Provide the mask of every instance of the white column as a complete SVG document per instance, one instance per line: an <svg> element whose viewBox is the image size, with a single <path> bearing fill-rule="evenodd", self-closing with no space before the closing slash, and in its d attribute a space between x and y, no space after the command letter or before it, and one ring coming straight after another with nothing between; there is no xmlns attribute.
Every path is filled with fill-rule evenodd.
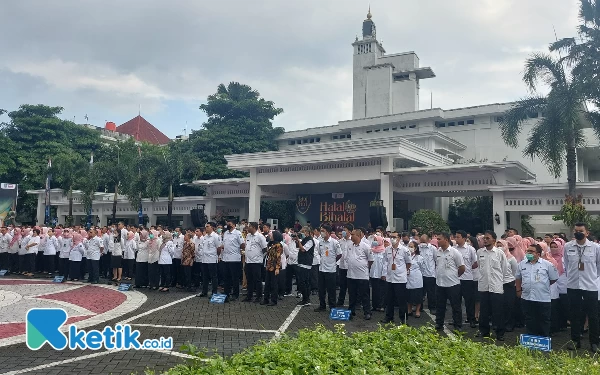
<svg viewBox="0 0 600 375"><path fill-rule="evenodd" d="M44 225L45 213L45 194L43 193L38 195L37 212L37 220L36 224L40 226Z"/></svg>
<svg viewBox="0 0 600 375"><path fill-rule="evenodd" d="M258 184L258 173L255 167L250 170L250 179L249 198L248 221L251 222L258 222L260 218L261 188Z"/></svg>
<svg viewBox="0 0 600 375"><path fill-rule="evenodd" d="M500 191L501 192L493 192L493 211L492 215L498 214L500 218L500 222L499 225L496 221L494 216L493 220L494 228L494 232L497 234L498 238L502 235L507 227L505 209L504 192Z"/></svg>
<svg viewBox="0 0 600 375"><path fill-rule="evenodd" d="M393 196L394 198L393 176L389 174L382 174L380 180L380 192L386 212L388 221L388 226L391 230L395 230L393 223L394 214L393 209Z"/></svg>

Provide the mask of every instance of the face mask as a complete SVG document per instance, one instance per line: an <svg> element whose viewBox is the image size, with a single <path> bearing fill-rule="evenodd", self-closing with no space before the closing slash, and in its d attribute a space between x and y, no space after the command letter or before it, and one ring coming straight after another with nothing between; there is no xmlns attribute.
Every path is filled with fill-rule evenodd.
<svg viewBox="0 0 600 375"><path fill-rule="evenodd" d="M376 241L373 241L372 243L372 247L378 247L379 245L380 244Z"/></svg>
<svg viewBox="0 0 600 375"><path fill-rule="evenodd" d="M581 241L581 240L585 239L585 234L582 232L576 232L575 231L574 236L576 239L577 240Z"/></svg>
<svg viewBox="0 0 600 375"><path fill-rule="evenodd" d="M341 233L342 237L346 238L347 234L347 232L346 231L342 231Z"/></svg>
<svg viewBox="0 0 600 375"><path fill-rule="evenodd" d="M530 261L534 260L534 255L532 254L528 254L530 253L526 254L526 257L528 261Z"/></svg>
<svg viewBox="0 0 600 375"><path fill-rule="evenodd" d="M320 232L321 237L324 238L326 237L326 232Z"/></svg>
<svg viewBox="0 0 600 375"><path fill-rule="evenodd" d="M220 234L222 231L221 227L220 229L219 227L217 230L217 234L218 232Z"/></svg>
<svg viewBox="0 0 600 375"><path fill-rule="evenodd" d="M419 247L423 248L428 246L428 244L422 243L423 244L419 244Z"/></svg>
<svg viewBox="0 0 600 375"><path fill-rule="evenodd" d="M299 236L300 239L304 239L305 238L305 234L304 233L300 233Z"/></svg>
<svg viewBox="0 0 600 375"><path fill-rule="evenodd" d="M149 236L149 239L153 239L154 237L153 233L152 235L151 233Z"/></svg>
<svg viewBox="0 0 600 375"><path fill-rule="evenodd" d="M394 245L398 243L398 239L396 238L392 238L391 241L392 244Z"/></svg>
<svg viewBox="0 0 600 375"><path fill-rule="evenodd" d="M407 245L409 245L407 244L411 241L407 240L403 240L404 244Z"/></svg>

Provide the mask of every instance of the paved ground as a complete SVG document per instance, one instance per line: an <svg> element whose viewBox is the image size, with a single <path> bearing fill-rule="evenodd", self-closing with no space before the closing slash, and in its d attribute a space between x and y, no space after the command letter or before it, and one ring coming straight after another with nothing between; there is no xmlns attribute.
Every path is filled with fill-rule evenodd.
<svg viewBox="0 0 600 375"><path fill-rule="evenodd" d="M120 292L113 286L76 283L54 284L47 280L16 278L0 278L0 374L129 374L134 373L143 374L146 368L152 368L159 372L187 360L187 356L180 346L189 343L207 350L208 354L232 355L262 340L270 340L282 333L295 334L299 329L313 327L318 323L332 328L336 322L330 321L326 312L314 312L312 307L296 307L297 298L288 296L275 307L268 307L253 303L234 302L225 304L211 304L207 298L199 298L190 293L172 290L168 294L145 290ZM170 352L141 351L55 351L47 345L37 351L31 351L25 346L24 330L25 312L32 307L61 307L66 309L79 328L100 329L120 323L128 323L141 331L141 339L173 336L174 350ZM349 332L375 329L384 313L374 312L372 321L364 321L361 314L345 325ZM553 337L553 346L558 349L568 341L568 332L562 332ZM425 312L420 319L410 318L409 324L415 326L433 323L431 317ZM506 334L505 345L515 345L520 331ZM467 327L463 331L465 336L474 338L476 330ZM581 342L584 348L589 347L588 342L586 338Z"/></svg>

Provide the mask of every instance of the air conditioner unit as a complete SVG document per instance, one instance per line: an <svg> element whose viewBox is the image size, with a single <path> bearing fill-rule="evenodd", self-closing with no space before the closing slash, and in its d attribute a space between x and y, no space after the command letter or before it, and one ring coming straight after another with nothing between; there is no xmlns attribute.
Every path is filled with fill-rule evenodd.
<svg viewBox="0 0 600 375"><path fill-rule="evenodd" d="M405 230L404 223L404 219L402 218L394 218L393 221L394 230L398 231L400 232Z"/></svg>
<svg viewBox="0 0 600 375"><path fill-rule="evenodd" d="M267 223L270 224L271 228L271 230L278 230L278 219L267 218Z"/></svg>

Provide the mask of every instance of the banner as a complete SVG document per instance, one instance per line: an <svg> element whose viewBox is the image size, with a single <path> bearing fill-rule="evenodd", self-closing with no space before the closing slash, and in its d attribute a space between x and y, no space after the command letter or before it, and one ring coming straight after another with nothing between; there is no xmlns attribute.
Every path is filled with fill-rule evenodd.
<svg viewBox="0 0 600 375"><path fill-rule="evenodd" d="M348 223L361 227L366 227L370 220L369 213L369 206L371 201L379 198L379 193L373 192L365 193L339 193L308 195L297 195L295 215L295 219L299 220L302 225L306 225L309 220L312 227L316 227L322 223L331 221L335 225L342 225Z"/></svg>
<svg viewBox="0 0 600 375"><path fill-rule="evenodd" d="M14 222L16 218L16 202L18 194L18 185L14 184L6 183L0 183L0 225L6 225Z"/></svg>

